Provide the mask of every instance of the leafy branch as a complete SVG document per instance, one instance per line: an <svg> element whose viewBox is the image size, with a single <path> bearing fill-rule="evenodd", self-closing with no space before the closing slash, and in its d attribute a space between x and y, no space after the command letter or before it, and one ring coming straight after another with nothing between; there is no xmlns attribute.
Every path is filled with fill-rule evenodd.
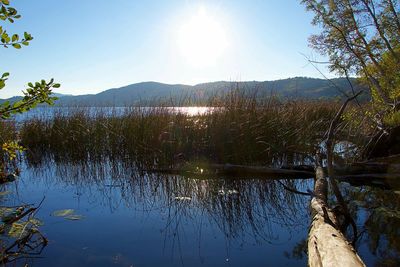
<svg viewBox="0 0 400 267"><path fill-rule="evenodd" d="M24 96L22 100L12 103L8 101L0 104L0 118L5 119L9 118L13 114L25 112L35 107L39 104L46 103L50 105L54 105L54 101L58 99L57 97L51 97L52 92L52 88L59 88L61 84L55 83L53 78L48 82L44 81L46 80L41 80L41 82L32 83L28 83L28 88L23 92ZM0 81L0 89L4 87L4 83L8 76L8 73L4 73Z"/></svg>
<svg viewBox="0 0 400 267"><path fill-rule="evenodd" d="M29 33L25 32L22 39L18 34L8 34L6 30L4 30L0 25L0 45L6 48L9 46L19 49L23 46L28 46L30 41L34 39ZM7 21L13 24L15 20L21 18L21 16L15 8L9 6L10 2L9 0L0 0L0 20Z"/></svg>

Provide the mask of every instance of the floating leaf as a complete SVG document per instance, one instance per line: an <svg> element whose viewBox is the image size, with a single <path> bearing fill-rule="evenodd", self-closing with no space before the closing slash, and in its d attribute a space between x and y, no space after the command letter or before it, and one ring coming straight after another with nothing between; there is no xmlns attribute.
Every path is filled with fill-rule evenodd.
<svg viewBox="0 0 400 267"><path fill-rule="evenodd" d="M52 214L53 216L62 217L68 216L73 214L74 212L74 210L72 209L65 209L63 210L58 210L53 212Z"/></svg>
<svg viewBox="0 0 400 267"><path fill-rule="evenodd" d="M76 214L74 214L74 210L72 209L65 209L63 210L58 210L53 212L52 214L53 216L64 217L65 219L72 220L80 220L84 218L84 216Z"/></svg>
<svg viewBox="0 0 400 267"><path fill-rule="evenodd" d="M182 201L187 201L191 200L191 197L182 196L179 196L175 197L175 200Z"/></svg>
<svg viewBox="0 0 400 267"><path fill-rule="evenodd" d="M84 218L84 216L80 215L73 214L71 215L65 216L65 219L72 220L80 220Z"/></svg>

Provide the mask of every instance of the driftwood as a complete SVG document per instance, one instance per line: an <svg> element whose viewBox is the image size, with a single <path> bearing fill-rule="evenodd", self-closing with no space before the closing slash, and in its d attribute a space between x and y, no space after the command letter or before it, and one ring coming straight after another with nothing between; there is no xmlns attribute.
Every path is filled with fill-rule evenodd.
<svg viewBox="0 0 400 267"><path fill-rule="evenodd" d="M327 182L325 178L324 172L321 167L317 167L316 172L316 178L314 190L314 195L311 201L312 221L308 239L308 264L310 267L333 266L365 266L365 265L352 246L346 239L344 235L340 230L337 218L334 212L330 210L327 204Z"/></svg>

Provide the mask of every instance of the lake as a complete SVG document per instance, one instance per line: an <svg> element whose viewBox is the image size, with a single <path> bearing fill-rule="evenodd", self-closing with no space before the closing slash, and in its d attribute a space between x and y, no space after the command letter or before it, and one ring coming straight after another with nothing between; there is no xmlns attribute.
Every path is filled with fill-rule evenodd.
<svg viewBox="0 0 400 267"><path fill-rule="evenodd" d="M31 266L292 266L306 266L306 255L302 253L307 235L310 221L309 206L310 197L297 195L287 191L276 180L254 179L200 179L178 176L158 176L150 174L142 174L121 164L112 164L108 162L88 164L64 164L48 162L41 165L29 166L23 163L21 176L16 182L7 184L4 189L12 192L2 200L9 205L18 205L22 203L38 203L45 197L42 205L36 217L45 223L39 228L49 241L39 258L19 260L19 264L27 263ZM361 256L369 266L374 264L379 256L370 252L368 237L357 244ZM55 216L54 211L72 208L78 219L70 220L63 217ZM312 187L312 181L300 180L293 184L299 190L305 191ZM359 226L366 218L366 212L358 211Z"/></svg>
<svg viewBox="0 0 400 267"><path fill-rule="evenodd" d="M15 115L13 119L17 122L22 122L34 118L47 119L51 119L57 114L61 114L67 116L78 112L82 112L90 116L97 116L100 114L106 116L120 116L125 114L128 112L132 112L143 113L150 112L155 110L164 111L175 114L179 113L191 116L207 114L205 113L212 112L216 109L215 107L197 106L171 107L133 107L40 107L33 109L28 112L23 113Z"/></svg>
<svg viewBox="0 0 400 267"><path fill-rule="evenodd" d="M250 180L231 180L223 179L201 180L185 177L140 175L121 166L111 166L107 164L82 165L55 165L49 162L42 166L30 167L24 166L20 177L15 183L5 186L13 193L7 196L8 204L15 205L22 203L38 203L45 195L45 199L36 217L43 221L42 232L49 240L49 244L40 255L41 259L32 259L26 260L32 266L286 266L306 265L306 258L296 259L289 257L297 244L307 237L307 231L309 222L308 207L309 198L286 193L276 181ZM80 220L71 220L51 215L59 209L73 209L76 214L83 216ZM306 181L298 185L308 189L311 184Z"/></svg>
<svg viewBox="0 0 400 267"><path fill-rule="evenodd" d="M160 156L165 155L156 150L141 150L144 144L156 148L157 143L174 157L179 154L170 151L178 140L193 140L186 138L174 138L163 143L157 133L147 141L148 135L139 136L147 142L132 142L136 136L128 128L125 135L116 134L119 128L108 125L100 129L111 129L112 135L97 135L90 123L79 128L69 125L72 131L63 132L67 126L58 120L59 128L53 128L45 124L26 133L27 140L38 140L37 152L22 156L19 166L21 174L16 181L1 186L2 190L10 193L2 196L2 205L16 206L26 203L36 205L44 200L35 216L44 223L39 229L49 242L42 252L17 261L17 267L27 263L32 266L307 266L307 257L305 251L310 219L310 196L298 195L286 189L283 185L306 193L313 188L313 180L271 180L254 176L243 179L214 175L210 177L167 175L159 175L138 169L137 163L158 166L150 153L154 151ZM349 208L357 223L359 235L356 246L361 257L368 266L397 266L400 261L400 199L398 191L366 187L354 187L343 183L341 190L349 201ZM203 137L187 130L187 125L200 125L199 130L207 132L209 128L197 122L192 122L190 116L184 120L193 124L182 124L166 122L167 129L194 138L195 143ZM36 116L49 120L58 112L68 116L69 109L42 109L16 118L20 123ZM251 127L234 124L241 127L234 142L221 146L222 155L231 153L232 144L238 146L244 137L241 133ZM98 145L106 147L106 139L111 148L117 147L115 156L107 150L96 155L92 150L91 144L93 137L98 138ZM196 108L179 108L182 113L190 115L209 112L209 108ZM40 127L47 127L42 134L52 131L47 146L41 138L35 139ZM249 143L243 143L243 150L239 150L231 159L241 161L241 153L249 152L248 146L256 138L250 138ZM114 108L103 111L106 117L125 113L126 108ZM218 145L236 133L220 131L223 138L211 143L207 148ZM98 115L100 110L88 108L82 112ZM127 143L132 145L132 153L122 153ZM198 144L181 150L188 155ZM126 137L120 145L110 141L121 141L120 136ZM255 143L251 155L261 144ZM80 152L75 154L67 154L68 150ZM80 139L82 133L88 133L87 137ZM139 125L147 125L152 118ZM121 122L128 122L132 118L128 117ZM287 155L276 155L285 159Z"/></svg>

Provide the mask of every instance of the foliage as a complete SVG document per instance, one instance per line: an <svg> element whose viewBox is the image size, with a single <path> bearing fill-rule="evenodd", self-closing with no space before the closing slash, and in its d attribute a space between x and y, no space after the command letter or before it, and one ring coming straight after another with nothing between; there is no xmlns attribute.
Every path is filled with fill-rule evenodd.
<svg viewBox="0 0 400 267"><path fill-rule="evenodd" d="M16 142L14 141L10 141L12 142L3 143L2 148L1 148L10 160L14 160L17 156L16 151L20 151L20 152L24 150L25 149Z"/></svg>
<svg viewBox="0 0 400 267"><path fill-rule="evenodd" d="M28 83L28 87L24 93L24 96L22 100L12 103L6 101L0 104L0 113L1 119L7 119L13 114L26 112L27 111L41 103L46 103L52 105L57 98L55 97L50 97L51 93L52 93L51 89L60 87L60 85L55 83L52 78L49 82L43 81L34 83ZM8 73L3 73L1 81L4 83L8 76Z"/></svg>
<svg viewBox="0 0 400 267"><path fill-rule="evenodd" d="M355 214L366 220L363 226L363 232L368 233L368 239L364 241L367 242L370 251L380 257L382 261L392 261L399 262L400 242L399 238L400 216L400 198L399 194L391 190L385 190L371 187L355 188L348 187L348 197L352 199L350 203ZM377 265L382 266L397 266L396 264L392 265Z"/></svg>
<svg viewBox="0 0 400 267"><path fill-rule="evenodd" d="M369 85L375 103L382 103L381 110L386 111L388 106L396 106L400 95L399 71L400 67L400 25L399 14L400 2L396 0L307 0L301 0L307 9L314 13L313 24L321 26L321 32L310 37L310 45L322 54L329 57L330 69L342 75L350 75L355 74L362 78Z"/></svg>
<svg viewBox="0 0 400 267"><path fill-rule="evenodd" d="M28 88L23 92L24 96L22 99L13 103L6 101L0 104L0 118L5 119L10 118L11 115L24 112L42 103L52 104L57 98L51 96L52 92L52 88L59 88L61 84L54 83L53 78L48 82L41 80L40 82L28 83ZM21 38L18 34L10 34L0 25L0 46L6 48L11 47L19 49L23 46L27 46L33 38L29 33L25 32ZM6 140L2 140L0 151L1 157L0 166L3 174L5 166L4 154L8 155L9 160L14 160L17 152L22 150L21 146L11 139ZM15 8L9 6L11 1L7 0L0 0L0 20L12 23L21 17ZM10 73L6 72L0 76L0 90L4 88Z"/></svg>
<svg viewBox="0 0 400 267"><path fill-rule="evenodd" d="M28 46L30 41L34 38L28 33L25 31L22 39L18 34L11 34L13 35L8 34L6 30L4 30L0 25L0 45L6 48L10 46L15 47L13 48L19 49L23 46L20 45ZM17 19L21 18L16 9L9 6L10 2L9 0L0 0L0 20L5 21L12 23Z"/></svg>
<svg viewBox="0 0 400 267"><path fill-rule="evenodd" d="M1 237L0 242L0 260L2 264L14 261L21 257L32 255L36 255L46 246L47 241L37 229L42 223L33 217L34 213L37 208L26 206L21 206L16 208L0 207L0 215L1 219L0 230ZM3 182L9 180L4 178L10 176L14 177L15 174L5 175L10 165L14 166L14 172L18 173L15 161L18 151L22 151L23 147L16 141L16 133L13 127L1 120L9 119L11 115L24 112L42 103L52 104L56 98L51 96L52 92L52 88L57 88L61 86L52 79L48 82L42 80L39 82L28 84L28 88L23 92L24 96L21 100L11 103L8 101L0 104L0 180ZM29 33L25 32L21 38L18 34L10 34L0 25L0 46L6 48L11 47L18 49L28 45L33 38ZM0 20L12 23L21 17L15 8L9 6L10 0L0 0ZM10 73L6 72L0 76L0 90L4 88Z"/></svg>
<svg viewBox="0 0 400 267"><path fill-rule="evenodd" d="M51 88L59 88L61 84L54 83L53 78L48 82L41 80L40 82L32 83L28 83L28 88L24 91L24 95L23 99L14 103L11 103L7 101L0 105L0 117L3 119L9 118L12 114L24 112L36 106L37 104L44 103L52 104L57 98L49 96L52 94ZM33 38L29 33L25 32L23 38L20 38L18 34L14 34L10 35L3 27L0 27L0 45L6 48L10 46L20 50L21 44L27 46ZM9 0L0 0L0 19L12 23L21 17L15 8L9 6L10 2ZM9 76L9 72L6 72L1 75L0 82L0 89L5 88L5 83Z"/></svg>

